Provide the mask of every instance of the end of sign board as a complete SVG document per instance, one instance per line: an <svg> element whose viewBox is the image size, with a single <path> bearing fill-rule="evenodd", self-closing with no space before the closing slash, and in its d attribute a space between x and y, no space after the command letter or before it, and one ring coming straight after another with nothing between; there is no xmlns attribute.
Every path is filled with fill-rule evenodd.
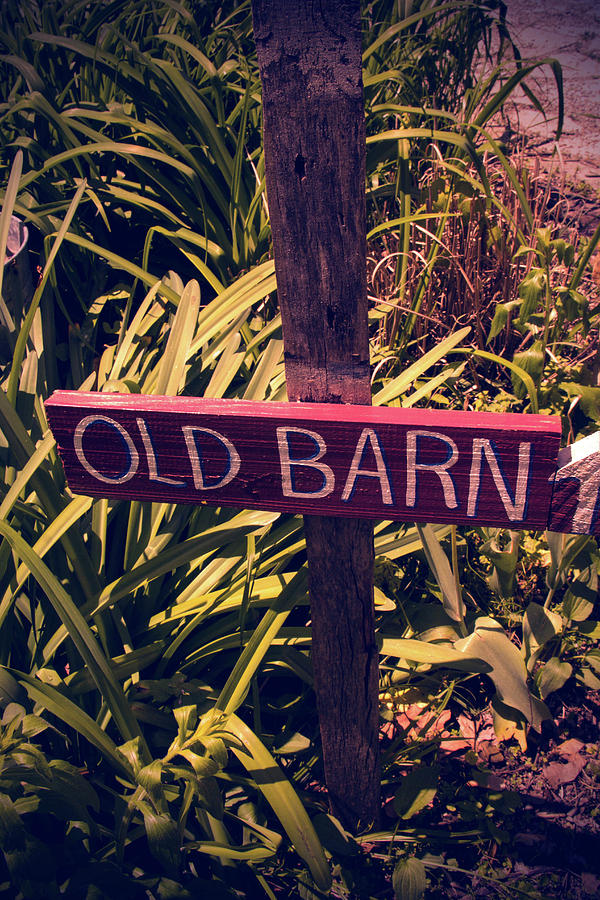
<svg viewBox="0 0 600 900"><path fill-rule="evenodd" d="M549 530L563 533L600 535L600 432L596 432L560 450L558 456L556 473L553 480L553 490L548 525Z"/></svg>

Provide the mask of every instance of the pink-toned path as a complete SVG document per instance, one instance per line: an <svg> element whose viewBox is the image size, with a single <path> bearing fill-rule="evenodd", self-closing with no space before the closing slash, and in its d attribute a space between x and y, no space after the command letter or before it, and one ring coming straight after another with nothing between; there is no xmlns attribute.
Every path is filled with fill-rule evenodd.
<svg viewBox="0 0 600 900"><path fill-rule="evenodd" d="M531 105L522 93L515 101L510 117L528 137L531 146L541 153L545 167L551 166L574 181L583 181L600 191L600 0L506 0L508 21L514 38L524 58L556 57L563 67L565 103L565 117L562 136L556 150L553 131L555 127L558 109L554 79L548 67L532 78L530 84L542 100L547 116L547 122Z"/></svg>

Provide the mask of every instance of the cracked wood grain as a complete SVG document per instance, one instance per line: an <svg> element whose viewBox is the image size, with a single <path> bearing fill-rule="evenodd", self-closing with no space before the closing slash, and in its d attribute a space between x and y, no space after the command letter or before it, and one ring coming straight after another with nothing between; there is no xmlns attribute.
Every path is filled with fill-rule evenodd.
<svg viewBox="0 0 600 900"><path fill-rule="evenodd" d="M365 136L362 84L359 0L330 0L326 3L303 0L252 0L253 23L262 85L266 182L283 331L287 386L289 400L371 404L366 285ZM313 638L313 663L326 778L332 811L351 828L377 821L380 803L378 747L378 657L374 649L373 572L373 528L367 521L305 516Z"/></svg>

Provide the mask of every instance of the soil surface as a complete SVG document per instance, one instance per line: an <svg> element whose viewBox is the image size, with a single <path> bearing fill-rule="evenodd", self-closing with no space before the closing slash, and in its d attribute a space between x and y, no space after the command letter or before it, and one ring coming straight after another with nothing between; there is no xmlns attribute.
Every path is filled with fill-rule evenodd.
<svg viewBox="0 0 600 900"><path fill-rule="evenodd" d="M546 167L566 176L571 182L583 181L600 191L600 3L595 0L506 0L507 19L511 33L524 59L556 58L562 66L565 107L563 132L557 145L555 138L558 116L557 86L550 66L544 66L528 80L528 84L541 101L544 114L533 108L529 100L521 90L509 107L510 122L528 138L528 146L538 151Z"/></svg>

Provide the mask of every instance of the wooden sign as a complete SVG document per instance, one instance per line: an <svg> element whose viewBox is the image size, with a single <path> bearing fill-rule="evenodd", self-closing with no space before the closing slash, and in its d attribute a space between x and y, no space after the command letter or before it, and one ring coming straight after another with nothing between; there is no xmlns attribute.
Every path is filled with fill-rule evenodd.
<svg viewBox="0 0 600 900"><path fill-rule="evenodd" d="M598 532L595 509L600 483L600 452L597 439L591 451L584 441L559 452L561 428L558 416L500 414L303 403L278 403L56 391L45 405L72 492L95 496L243 507L303 514L497 526L520 529Z"/></svg>

